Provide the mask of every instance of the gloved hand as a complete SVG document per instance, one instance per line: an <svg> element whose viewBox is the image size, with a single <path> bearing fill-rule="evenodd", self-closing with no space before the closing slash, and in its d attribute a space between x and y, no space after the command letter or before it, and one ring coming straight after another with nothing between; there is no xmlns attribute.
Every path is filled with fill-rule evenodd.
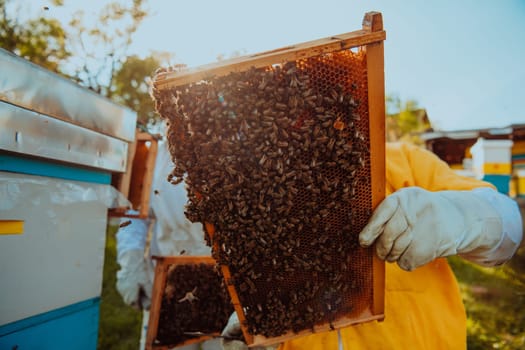
<svg viewBox="0 0 525 350"><path fill-rule="evenodd" d="M360 245L367 247L375 243L378 257L389 262L397 262L402 269L410 271L437 258L458 254L472 261L485 266L492 266L504 263L513 255L521 239L521 234L509 235L503 229L503 220L500 209L490 202L503 203L498 206L507 206L505 210L513 210L508 198L488 188L470 191L446 191L430 192L417 187L402 188L386 198L375 210L369 222L359 235ZM495 200L485 200L489 197Z"/></svg>
<svg viewBox="0 0 525 350"><path fill-rule="evenodd" d="M258 346L250 348L247 345L244 341L240 323L236 312L233 312L230 317L226 325L221 334L221 345L223 350L246 350L250 349L255 350L274 350L278 348L279 344L268 346Z"/></svg>
<svg viewBox="0 0 525 350"><path fill-rule="evenodd" d="M236 312L232 312L226 325L221 334L221 345L224 350L247 350L248 348L247 344L244 342L244 338L242 332L239 320Z"/></svg>
<svg viewBox="0 0 525 350"><path fill-rule="evenodd" d="M140 309L149 309L151 302L152 281L151 281L149 276L147 262L144 256L144 251L134 249L123 252L119 255L118 263L120 264L121 268L117 273L117 279L116 288L121 295L125 303Z"/></svg>

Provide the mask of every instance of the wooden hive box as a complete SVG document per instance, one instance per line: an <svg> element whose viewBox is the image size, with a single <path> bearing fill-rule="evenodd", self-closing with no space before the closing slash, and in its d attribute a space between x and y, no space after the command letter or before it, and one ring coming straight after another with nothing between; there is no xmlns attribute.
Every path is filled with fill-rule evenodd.
<svg viewBox="0 0 525 350"><path fill-rule="evenodd" d="M186 215L190 220L205 223L205 235L220 266L241 325L246 342L251 346L272 344L303 335L339 328L384 317L384 263L376 258L372 248L359 247L358 234L367 222L374 208L385 196L385 110L383 42L385 38L381 14L373 12L365 15L361 30L190 69L160 71L154 78L154 94L157 111L169 121L168 140L175 165L171 180L175 183L183 180L188 184L189 198Z"/></svg>
<svg viewBox="0 0 525 350"><path fill-rule="evenodd" d="M146 349L169 349L207 340L219 335L227 323L229 317L233 310L228 293L223 283L220 273L216 270L215 261L211 256L173 256L171 257L154 257L156 263L155 274L146 340Z"/></svg>

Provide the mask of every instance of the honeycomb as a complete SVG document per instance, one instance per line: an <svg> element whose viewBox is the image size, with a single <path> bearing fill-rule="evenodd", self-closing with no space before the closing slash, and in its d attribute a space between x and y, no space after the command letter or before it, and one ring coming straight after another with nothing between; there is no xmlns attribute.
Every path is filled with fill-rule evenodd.
<svg viewBox="0 0 525 350"><path fill-rule="evenodd" d="M229 317L234 310L222 279L214 264L204 263L187 263L185 264L171 264L167 266L165 286L161 294L162 298L158 315L158 325L154 342L155 346L181 346L204 335L218 335L226 325Z"/></svg>
<svg viewBox="0 0 525 350"><path fill-rule="evenodd" d="M230 272L226 282L233 288L242 308L243 328L250 334L274 338L290 332L296 333L323 325L332 326L340 318L356 318L373 303L372 250L359 247L358 235L372 213L370 151L366 55L364 50L342 50L312 57L229 73L180 86L172 86L153 90L158 113L168 121L168 139L170 152L175 166L169 180L174 183L185 181L190 195L185 214L191 221L213 224L213 232L204 231L205 238L212 248L214 258Z"/></svg>

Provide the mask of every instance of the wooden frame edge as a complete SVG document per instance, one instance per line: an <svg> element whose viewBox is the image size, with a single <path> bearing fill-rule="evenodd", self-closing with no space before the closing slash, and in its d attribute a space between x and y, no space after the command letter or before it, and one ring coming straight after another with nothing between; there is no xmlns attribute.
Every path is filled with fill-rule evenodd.
<svg viewBox="0 0 525 350"><path fill-rule="evenodd" d="M165 286L166 274L166 268L161 259L157 259L157 263L155 267L155 273L153 286L152 291L152 298L150 307L150 311L148 323L148 327L146 337L146 350L159 349L154 344L157 335L156 331L158 328L159 319L160 315L160 309L162 302L162 294L164 290Z"/></svg>
<svg viewBox="0 0 525 350"><path fill-rule="evenodd" d="M368 89L369 125L370 150L371 158L372 190L372 208L375 209L380 202L385 198L385 187L386 183L385 176L386 167L385 162L385 94L384 71L384 46L383 41L366 45L366 50ZM374 254L373 259L373 313L376 315L382 315L384 311L385 269L385 263ZM366 14L363 20L363 29L374 31L383 31L382 20L381 14L376 12L372 12Z"/></svg>
<svg viewBox="0 0 525 350"><path fill-rule="evenodd" d="M153 83L154 88L160 90L168 88L187 84L212 77L224 76L232 72L242 71L253 67L257 68L290 61L294 61L331 52L363 46L375 43L381 43L386 37L386 33L382 29L378 30L371 30L363 25L363 29L288 46L273 50L253 54L213 63L207 64L193 68L188 68L178 71L162 72L155 75ZM369 12L365 16L373 16L380 13L374 12Z"/></svg>

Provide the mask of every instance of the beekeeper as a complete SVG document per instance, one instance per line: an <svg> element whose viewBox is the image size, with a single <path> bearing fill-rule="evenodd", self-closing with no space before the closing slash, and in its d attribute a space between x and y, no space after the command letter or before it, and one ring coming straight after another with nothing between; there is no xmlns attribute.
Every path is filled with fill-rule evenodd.
<svg viewBox="0 0 525 350"><path fill-rule="evenodd" d="M202 224L192 223L185 217L184 208L187 201L187 196L184 184L172 185L166 180L173 167L166 141L160 140L158 146L158 151L154 171L150 204L153 213L151 219L121 218L121 226L117 233L117 261L121 268L117 272L117 280L116 287L126 304L135 306L143 310L143 323L142 327L140 349L144 349L145 344L154 272L150 255L163 256L194 255L211 255L211 249L205 243ZM212 340L202 344L193 344L179 348L186 350L203 348L208 349L214 348Z"/></svg>
<svg viewBox="0 0 525 350"><path fill-rule="evenodd" d="M332 349L466 349L466 314L456 279L445 258L454 254L479 265L488 267L502 265L513 256L522 239L522 221L518 206L512 199L496 191L491 184L470 178L459 176L434 154L421 148L406 144L397 143L386 145L386 199L377 207L368 223L359 235L360 244L365 247L374 245L378 256L391 264L386 264L385 321L374 321L341 329L338 342L338 332L333 331L310 335L285 342L278 347L283 350L302 349L314 350ZM222 335L234 336L241 333L237 318L232 317ZM238 342L223 342L226 349L239 348Z"/></svg>

